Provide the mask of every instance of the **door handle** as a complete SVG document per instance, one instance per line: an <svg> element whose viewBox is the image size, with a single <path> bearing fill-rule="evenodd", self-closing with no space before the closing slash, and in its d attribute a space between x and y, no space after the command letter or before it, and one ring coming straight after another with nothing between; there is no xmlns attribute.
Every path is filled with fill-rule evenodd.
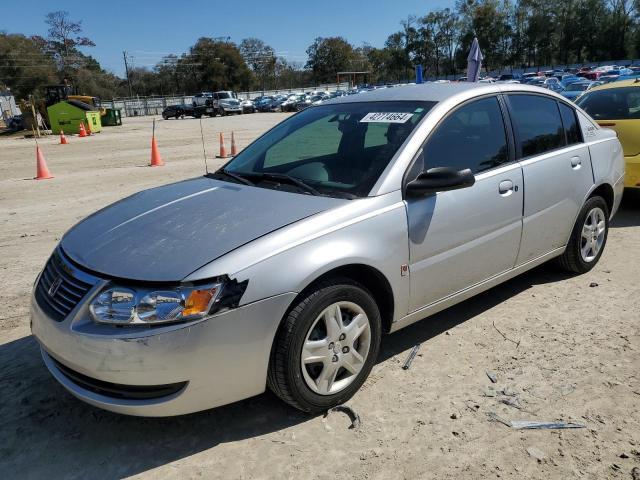
<svg viewBox="0 0 640 480"><path fill-rule="evenodd" d="M500 182L499 187L499 194L502 195L509 195L512 191L513 193L514 187L513 182L510 180L505 180Z"/></svg>
<svg viewBox="0 0 640 480"><path fill-rule="evenodd" d="M571 158L571 165L573 169L579 169L581 165L581 159L579 156L575 156Z"/></svg>

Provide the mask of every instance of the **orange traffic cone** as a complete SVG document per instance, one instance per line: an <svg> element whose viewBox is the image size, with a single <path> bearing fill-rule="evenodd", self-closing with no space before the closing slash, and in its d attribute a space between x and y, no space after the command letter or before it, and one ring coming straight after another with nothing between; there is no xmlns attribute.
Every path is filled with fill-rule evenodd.
<svg viewBox="0 0 640 480"><path fill-rule="evenodd" d="M39 146L36 146L37 171L37 176L34 178L37 180L41 180L54 178L49 171L43 154Z"/></svg>
<svg viewBox="0 0 640 480"><path fill-rule="evenodd" d="M151 152L151 161L150 166L155 167L164 165L164 163L160 155L154 134L152 137Z"/></svg>
<svg viewBox="0 0 640 480"><path fill-rule="evenodd" d="M63 130L61 128L60 133L60 143L61 145L68 144L68 142L65 135L64 134Z"/></svg>
<svg viewBox="0 0 640 480"><path fill-rule="evenodd" d="M84 126L84 122L80 122L79 133L79 137L84 137L88 136Z"/></svg>
<svg viewBox="0 0 640 480"><path fill-rule="evenodd" d="M220 146L219 155L217 155L217 158L228 158L228 157L224 143L223 134L221 133L219 134L219 138Z"/></svg>
<svg viewBox="0 0 640 480"><path fill-rule="evenodd" d="M232 130L231 137L231 156L234 157L237 155L237 147L235 142L234 133Z"/></svg>
<svg viewBox="0 0 640 480"><path fill-rule="evenodd" d="M88 136L92 135L92 133L90 125L90 121L88 119L87 121L86 132Z"/></svg>

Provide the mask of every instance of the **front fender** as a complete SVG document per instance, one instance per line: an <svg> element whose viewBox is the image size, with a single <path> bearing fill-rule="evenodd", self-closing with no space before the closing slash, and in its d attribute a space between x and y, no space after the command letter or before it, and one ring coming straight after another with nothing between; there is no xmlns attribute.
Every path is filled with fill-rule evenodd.
<svg viewBox="0 0 640 480"><path fill-rule="evenodd" d="M353 204L326 212L302 221L254 241L199 270L184 280L188 281L214 277L223 271L239 282L248 280L248 285L241 301L242 305L284 293L293 292L298 293L319 277L336 268L347 265L360 264L374 268L384 275L390 284L394 299L394 321L408 313L409 286L409 276L402 276L401 266L409 262L406 209L399 192L393 192L384 196L364 200L359 205Z"/></svg>

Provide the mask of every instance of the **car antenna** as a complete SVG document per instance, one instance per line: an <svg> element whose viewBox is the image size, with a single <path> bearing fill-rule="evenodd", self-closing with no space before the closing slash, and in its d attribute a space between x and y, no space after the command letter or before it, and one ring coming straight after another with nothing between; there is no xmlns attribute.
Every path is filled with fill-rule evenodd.
<svg viewBox="0 0 640 480"><path fill-rule="evenodd" d="M202 119L201 118L199 119L201 135L203 151L203 156L205 167L205 175L208 175L208 167L207 163L205 145L203 131L202 123Z"/></svg>

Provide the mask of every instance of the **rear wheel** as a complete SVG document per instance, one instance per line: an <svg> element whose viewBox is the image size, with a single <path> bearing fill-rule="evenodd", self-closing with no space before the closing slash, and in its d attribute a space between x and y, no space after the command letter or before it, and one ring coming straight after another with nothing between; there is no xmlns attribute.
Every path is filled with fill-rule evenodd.
<svg viewBox="0 0 640 480"><path fill-rule="evenodd" d="M378 355L381 335L381 320L379 310L370 293L361 285L348 279L339 279L321 284L293 307L280 327L273 346L269 370L268 383L272 391L287 403L301 410L314 413L321 412L345 402L354 395L367 378Z"/></svg>
<svg viewBox="0 0 640 480"><path fill-rule="evenodd" d="M604 199L598 195L588 199L585 203L578 216L565 251L558 261L560 266L565 270L576 273L585 273L591 270L598 262L604 250L608 234L609 224L609 209Z"/></svg>

